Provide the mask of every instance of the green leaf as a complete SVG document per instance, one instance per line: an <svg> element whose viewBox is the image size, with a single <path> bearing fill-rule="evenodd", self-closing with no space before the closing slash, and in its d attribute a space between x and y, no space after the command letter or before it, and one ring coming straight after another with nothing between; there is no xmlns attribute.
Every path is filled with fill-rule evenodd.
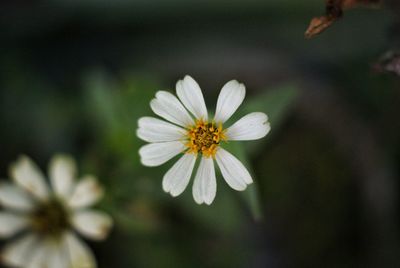
<svg viewBox="0 0 400 268"><path fill-rule="evenodd" d="M100 71L94 71L85 77L84 83L85 91L84 99L89 115L88 123L92 125L96 130L94 137L94 142L98 148L105 149L105 154L111 155L117 160L122 163L130 158L131 162L139 166L138 150L142 143L136 136L137 120L142 116L150 115L150 108L149 103L154 94L154 90L159 86L151 79L127 74L125 79L125 77L114 80L105 73Z"/></svg>
<svg viewBox="0 0 400 268"><path fill-rule="evenodd" d="M241 161L253 177L254 182L246 188L246 190L240 193L244 201L248 206L255 221L260 221L262 218L262 209L260 201L259 190L257 180L254 180L254 173L245 149L243 143L237 142L229 143L227 146L223 146L226 148Z"/></svg>
<svg viewBox="0 0 400 268"><path fill-rule="evenodd" d="M248 99L244 104L239 116L254 112L263 112L267 114L273 131L275 131L282 123L289 113L298 95L298 90L296 86L292 85L285 85L278 88L271 90ZM250 184L247 189L241 193L243 199L250 209L254 220L258 221L262 219L262 208L260 200L259 186L252 170L251 162L249 157L253 154L263 149L263 145L268 139L268 135L267 137L256 141L242 142L232 142L228 143L224 146L240 160L246 167L252 175L254 182L251 186Z"/></svg>
<svg viewBox="0 0 400 268"><path fill-rule="evenodd" d="M266 113L268 115L270 123L274 126L279 126L286 117L288 113L292 107L299 94L299 90L296 85L289 84L287 85L283 85L275 89L267 90L263 93L252 97L246 100L243 107L242 111L246 113L254 112L258 111Z"/></svg>
<svg viewBox="0 0 400 268"><path fill-rule="evenodd" d="M290 113L291 109L294 105L296 100L299 95L299 90L296 85L291 84L287 84L279 87L275 89L269 90L262 94L256 95L244 102L243 108L241 109L242 115L249 113L256 112L263 112L267 114L271 125L271 132L264 138L259 140L246 143L246 152L252 155L258 152L263 146L268 139L271 134L275 133L280 126L284 121Z"/></svg>

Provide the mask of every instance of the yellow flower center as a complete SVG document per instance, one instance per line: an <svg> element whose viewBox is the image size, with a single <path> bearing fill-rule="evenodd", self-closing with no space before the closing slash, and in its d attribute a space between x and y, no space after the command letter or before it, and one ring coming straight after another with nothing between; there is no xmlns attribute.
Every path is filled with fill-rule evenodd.
<svg viewBox="0 0 400 268"><path fill-rule="evenodd" d="M188 139L188 143L185 145L189 148L188 153L202 153L206 157L214 157L220 142L226 140L222 126L222 124L217 125L213 122L211 123L201 120L197 120L195 126L189 128L187 133Z"/></svg>
<svg viewBox="0 0 400 268"><path fill-rule="evenodd" d="M63 234L61 233L70 227L69 214L66 209L60 201L55 199L52 199L39 205L37 209L32 212L31 218L33 230L34 230L42 235L54 237L56 238Z"/></svg>

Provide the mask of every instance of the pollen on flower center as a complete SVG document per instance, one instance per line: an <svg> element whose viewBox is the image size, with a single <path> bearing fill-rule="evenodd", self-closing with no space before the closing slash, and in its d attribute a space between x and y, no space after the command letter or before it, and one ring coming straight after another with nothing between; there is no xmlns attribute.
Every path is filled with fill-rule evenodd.
<svg viewBox="0 0 400 268"><path fill-rule="evenodd" d="M37 209L33 212L31 217L33 229L39 233L43 235L55 237L59 237L62 233L62 232L70 227L69 214L67 210L59 200L53 199L39 205Z"/></svg>
<svg viewBox="0 0 400 268"><path fill-rule="evenodd" d="M195 126L189 128L187 134L188 138L188 142L185 146L189 147L188 153L201 153L207 157L214 157L220 142L226 139L224 133L224 131L221 124L217 126L213 123L206 122L202 120L197 120Z"/></svg>

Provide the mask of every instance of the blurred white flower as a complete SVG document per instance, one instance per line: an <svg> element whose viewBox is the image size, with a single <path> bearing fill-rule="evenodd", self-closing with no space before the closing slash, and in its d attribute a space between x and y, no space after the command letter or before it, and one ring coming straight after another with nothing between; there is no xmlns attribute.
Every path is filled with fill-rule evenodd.
<svg viewBox="0 0 400 268"><path fill-rule="evenodd" d="M181 194L188 185L198 154L201 154L201 160L193 184L193 197L197 204L212 204L216 194L216 182L214 164L215 159L227 184L235 190L242 191L253 181L247 170L239 160L220 146L222 142L234 140L252 140L259 139L267 135L270 130L270 125L266 114L258 112L251 113L243 117L228 128L224 128L223 124L230 118L244 100L245 94L245 86L234 80L227 82L223 87L218 98L215 116L213 120L208 120L208 113L200 87L194 79L187 75L183 80L178 81L176 85L176 92L179 99L167 91L158 91L155 98L150 103L153 112L169 122L151 117L143 117L139 119L137 133L138 137L150 143L142 147L139 151L142 164L146 166L159 166L179 154L184 153L181 157L164 176L162 185L164 190L175 197Z"/></svg>
<svg viewBox="0 0 400 268"><path fill-rule="evenodd" d="M101 240L106 237L112 225L112 220L108 214L88 208L102 197L103 191L94 176L85 176L79 182L75 182L76 172L76 165L73 159L63 154L53 157L49 166L49 173L51 189L47 183L44 176L37 166L26 156L22 156L10 167L10 175L16 184L4 183L0 184L0 203L6 210L0 212L0 237L4 238L15 237L15 241L5 246L1 253L1 260L5 265L14 267L51 268L88 268L97 267L95 258L87 245L76 235L75 231L85 237L94 240Z"/></svg>

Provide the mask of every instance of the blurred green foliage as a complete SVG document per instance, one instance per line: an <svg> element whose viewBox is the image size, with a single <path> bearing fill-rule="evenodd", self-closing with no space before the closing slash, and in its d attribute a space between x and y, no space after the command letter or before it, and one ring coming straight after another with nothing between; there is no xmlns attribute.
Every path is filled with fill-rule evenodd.
<svg viewBox="0 0 400 268"><path fill-rule="evenodd" d="M378 157L376 151L366 148L364 155L356 153L351 141L345 144L337 144L350 136L359 136L361 141L372 137L382 152L378 160L392 164L381 173L397 175L400 171L400 126L398 122L399 81L393 77L371 74L370 65L388 45L393 17L388 10L356 10L346 13L343 19L325 33L312 41L305 41L302 36L310 18L323 12L323 1L270 0L232 1L98 1L49 0L17 3L6 1L0 4L1 49L0 54L0 176L6 178L9 163L22 153L30 155L44 170L50 157L57 152L71 153L78 161L81 173L94 173L106 188L106 195L100 206L112 215L116 223L111 237L103 243L91 243L101 267L362 267L371 266L370 258L387 248L396 255L400 246L387 244L378 250L369 249L375 246L371 238L379 228L367 221L373 208L365 206L364 185L369 168L382 170L374 161L366 163L370 156ZM254 178L254 183L244 192L235 192L226 185L221 175L217 174L217 196L212 206L197 206L193 200L190 185L181 196L174 198L163 192L161 186L162 176L176 159L158 168L148 168L140 164L138 150L144 143L135 136L138 117L153 115L148 104L157 90L173 90L175 82L186 74L192 75L203 88L208 107L214 107L221 84L231 79L237 79L248 87L246 99L229 124L249 112L260 111L268 114L272 129L267 138L257 141L228 143L225 147L246 164ZM319 117L304 113L304 107L311 107ZM374 267L398 267L397 262L387 261L393 266L380 264ZM326 112L330 100L336 109ZM328 97L315 100L320 95Z"/></svg>

